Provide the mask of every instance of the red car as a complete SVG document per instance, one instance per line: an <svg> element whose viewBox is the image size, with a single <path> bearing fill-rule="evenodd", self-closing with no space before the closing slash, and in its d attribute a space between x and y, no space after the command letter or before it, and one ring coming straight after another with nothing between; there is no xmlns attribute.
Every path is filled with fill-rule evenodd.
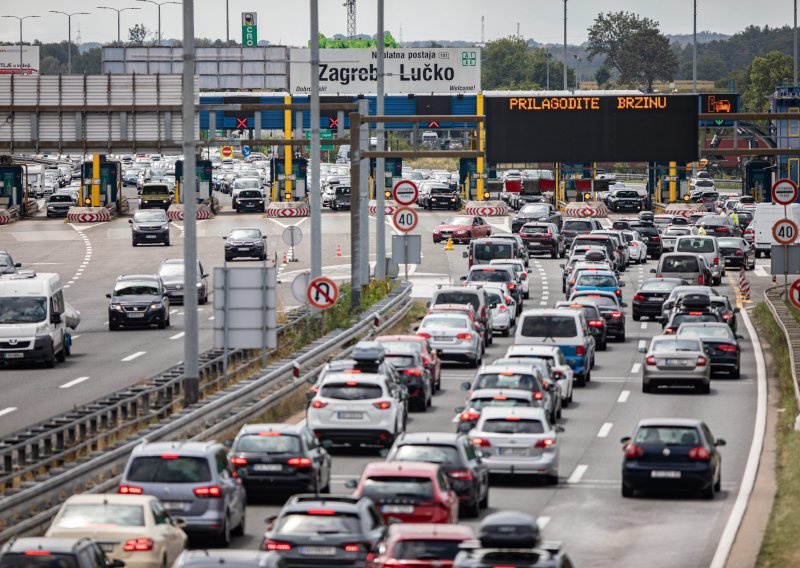
<svg viewBox="0 0 800 568"><path fill-rule="evenodd" d="M418 462L400 461L398 462L370 462L366 467L354 493L355 497L368 497L376 504L387 523L393 518L405 523L446 524L459 522L459 499L455 492L450 489L446 475L437 464Z"/></svg>
<svg viewBox="0 0 800 568"><path fill-rule="evenodd" d="M492 230L491 226L482 218L477 216L463 215L457 215L446 219L443 223L434 228L433 233L433 242L438 243L452 238L454 243L468 243L473 239L483 238L491 236Z"/></svg>
<svg viewBox="0 0 800 568"><path fill-rule="evenodd" d="M441 361L436 350L432 349L428 340L422 337L415 335L394 335L390 336L382 336L375 339L380 343L398 342L419 347L424 363L428 369L432 379L434 388L437 391L441 389Z"/></svg>
<svg viewBox="0 0 800 568"><path fill-rule="evenodd" d="M381 548L384 552L367 564L367 568L392 568L396 567L417 568L433 567L440 568L451 568L462 542L476 539L473 529L464 525L395 524L390 526Z"/></svg>

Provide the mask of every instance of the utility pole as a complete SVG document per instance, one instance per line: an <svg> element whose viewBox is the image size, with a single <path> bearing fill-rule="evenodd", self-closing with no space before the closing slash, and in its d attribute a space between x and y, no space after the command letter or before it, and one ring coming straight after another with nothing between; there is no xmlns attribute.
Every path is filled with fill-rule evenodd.
<svg viewBox="0 0 800 568"><path fill-rule="evenodd" d="M351 190L350 230L351 248L351 308L356 309L360 307L361 301L361 290L363 283L361 279L361 247L367 243L361 243L360 234L360 198L362 190L360 180L361 161L360 120L364 118L357 112L350 112L349 117L350 130Z"/></svg>
<svg viewBox="0 0 800 568"><path fill-rule="evenodd" d="M567 80L568 76L567 69L567 0L563 0L564 4L564 18L563 16L564 31L563 61L564 65L563 74L563 86L564 90L568 90L568 84Z"/></svg>
<svg viewBox="0 0 800 568"><path fill-rule="evenodd" d="M380 280L386 277L386 237L385 214L385 158L377 158L375 172L376 220L376 260L375 277ZM384 0L377 0L377 78L376 113L381 117L384 113L384 92L385 88L384 75ZM376 123L377 149L381 151L385 150L384 137L384 122Z"/></svg>
<svg viewBox="0 0 800 568"><path fill-rule="evenodd" d="M121 9L108 6L97 6L98 9L107 9L116 11L117 15L117 30L118 34L117 43L121 45L121 25L120 16L121 12L128 10L139 10L139 7L131 7L121 8Z"/></svg>
<svg viewBox="0 0 800 568"><path fill-rule="evenodd" d="M796 87L798 86L798 43L797 20L798 9L797 8L797 0L794 0L794 14L793 37L793 86Z"/></svg>
<svg viewBox="0 0 800 568"><path fill-rule="evenodd" d="M226 0L226 45L229 45L230 41L230 28L229 19L230 15L229 10L229 0Z"/></svg>
<svg viewBox="0 0 800 568"><path fill-rule="evenodd" d="M198 270L196 224L197 186L196 175L196 149L194 87L195 63L194 14L194 0L183 0L183 47L182 126L184 164L184 296L185 325L184 346L184 398L187 405L199 402L199 362L197 298L197 274Z"/></svg>
<svg viewBox="0 0 800 568"><path fill-rule="evenodd" d="M62 11L50 10L51 13L61 14L67 16L68 22L68 44L67 48L68 58L68 74L71 74L71 48L72 44L71 37L71 20L72 16L81 15L89 15L89 12L83 12L67 13Z"/></svg>
<svg viewBox="0 0 800 568"><path fill-rule="evenodd" d="M552 56L552 55L549 50L546 53L546 90L550 91L550 63Z"/></svg>
<svg viewBox="0 0 800 568"><path fill-rule="evenodd" d="M20 41L19 45L20 53L20 60L19 75L22 76L23 72L23 23L22 25L23 20L30 18L39 18L40 16L36 15L32 15L20 17L16 16L8 15L4 15L0 17L7 18L13 18L19 20L19 25Z"/></svg>
<svg viewBox="0 0 800 568"><path fill-rule="evenodd" d="M369 124L367 120L369 113L369 101L365 98L358 100L359 112L362 117L360 137L361 152L360 183L361 191L358 206L360 210L358 235L361 242L360 252L361 256L361 279L362 287L370 283L369 251L370 247L369 238L369 178L370 160L363 158L363 152L370 150Z"/></svg>
<svg viewBox="0 0 800 568"><path fill-rule="evenodd" d="M309 201L311 220L311 278L321 277L321 253L322 242L321 235L321 212L320 193L321 189L320 170L321 153L320 142L320 108L319 85L319 0L310 0L311 84L310 104L311 150L311 182L309 186Z"/></svg>
<svg viewBox="0 0 800 568"><path fill-rule="evenodd" d="M693 74L692 85L693 93L697 93L697 0L693 0Z"/></svg>

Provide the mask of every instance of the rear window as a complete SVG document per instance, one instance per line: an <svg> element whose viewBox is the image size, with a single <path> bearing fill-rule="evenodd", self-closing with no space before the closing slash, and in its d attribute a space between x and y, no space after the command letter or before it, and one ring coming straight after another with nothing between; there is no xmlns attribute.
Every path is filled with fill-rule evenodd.
<svg viewBox="0 0 800 568"><path fill-rule="evenodd" d="M400 498L424 500L434 498L432 479L426 477L384 476L378 476L366 479L363 484L362 495L377 501L391 500Z"/></svg>
<svg viewBox="0 0 800 568"><path fill-rule="evenodd" d="M138 457L133 460L126 479L127 481L149 483L196 483L207 482L211 480L211 472L207 458L202 457L177 457L170 455L162 456L150 456Z"/></svg>
<svg viewBox="0 0 800 568"><path fill-rule="evenodd" d="M471 282L498 282L502 283L510 281L510 276L506 270L477 270L470 272L468 279Z"/></svg>
<svg viewBox="0 0 800 568"><path fill-rule="evenodd" d="M408 355L404 354L402 355L388 354L386 357L387 361L391 364L398 367L408 367L414 365L416 361L415 357L412 355Z"/></svg>
<svg viewBox="0 0 800 568"><path fill-rule="evenodd" d="M77 568L76 556L70 554L44 553L36 549L36 555L31 555L20 553L6 553L0 556L0 567L5 568Z"/></svg>
<svg viewBox="0 0 800 568"><path fill-rule="evenodd" d="M459 454L456 448L451 446L439 445L401 445L392 457L392 460L425 462L441 464L450 464L459 462Z"/></svg>
<svg viewBox="0 0 800 568"><path fill-rule="evenodd" d="M544 433L544 426L542 422L538 420L520 419L508 420L510 419L488 419L483 423L482 430L489 433L516 434L539 434Z"/></svg>
<svg viewBox="0 0 800 568"><path fill-rule="evenodd" d="M592 230L592 226L591 222L587 221L568 220L564 222L563 226L563 230L567 231L588 232Z"/></svg>
<svg viewBox="0 0 800 568"><path fill-rule="evenodd" d="M661 272L690 273L700 272L699 260L695 257L687 256L685 257L669 257L664 259L661 268Z"/></svg>
<svg viewBox="0 0 800 568"><path fill-rule="evenodd" d="M72 203L72 197L68 195L64 194L55 194L50 197L49 202L52 203L59 203L57 202L66 203Z"/></svg>
<svg viewBox="0 0 800 568"><path fill-rule="evenodd" d="M493 397L479 398L474 398L469 401L468 406L476 410L481 410L488 407L530 407L531 403L530 400L510 397L503 395L498 395Z"/></svg>
<svg viewBox="0 0 800 568"><path fill-rule="evenodd" d="M430 190L430 194L449 194L453 193L451 189L447 187L432 187Z"/></svg>
<svg viewBox="0 0 800 568"><path fill-rule="evenodd" d="M660 279L655 279L647 281L641 286L640 291L647 292L671 292L675 285L674 283L666 282Z"/></svg>
<svg viewBox="0 0 800 568"><path fill-rule="evenodd" d="M543 226L523 226L520 232L521 234L532 235L550 234L550 228Z"/></svg>
<svg viewBox="0 0 800 568"><path fill-rule="evenodd" d="M600 307L612 308L617 308L619 307L615 299L606 296L600 295L594 295L590 296L579 296L572 299L575 303L582 303L581 300L593 303Z"/></svg>
<svg viewBox="0 0 800 568"><path fill-rule="evenodd" d="M520 373L504 372L502 373L486 373L479 375L475 383L474 390L487 389L515 389L531 391L538 390L538 384L534 377L528 374Z"/></svg>
<svg viewBox="0 0 800 568"><path fill-rule="evenodd" d="M672 445L688 445L695 446L700 443L701 439L696 428L692 427L652 426L639 428L634 438L633 443L639 445L663 445L667 444Z"/></svg>
<svg viewBox="0 0 800 568"><path fill-rule="evenodd" d="M681 238L676 245L676 251L679 252L706 253L710 253L715 251L714 242L712 239L696 238Z"/></svg>
<svg viewBox="0 0 800 568"><path fill-rule="evenodd" d="M672 353L684 351L703 351L701 346L696 340L666 339L654 340L651 346L651 350L654 352L661 352Z"/></svg>
<svg viewBox="0 0 800 568"><path fill-rule="evenodd" d="M590 273L586 274L579 276L576 282L576 286L585 286L608 287L615 287L618 285L615 277L611 275L593 274Z"/></svg>
<svg viewBox="0 0 800 568"><path fill-rule="evenodd" d="M140 527L145 526L143 505L125 505L105 503L98 503L94 504L84 503L82 504L68 504L60 516L57 523L58 527L71 529L75 528L94 527L101 525L111 526Z"/></svg>
<svg viewBox="0 0 800 568"><path fill-rule="evenodd" d="M655 226L632 225L631 229L635 229L641 236L658 236L659 234L658 228Z"/></svg>
<svg viewBox="0 0 800 568"><path fill-rule="evenodd" d="M429 561L434 558L437 561L454 560L459 551L461 541L453 540L404 540L397 543L392 551L391 558L399 560L412 560Z"/></svg>
<svg viewBox="0 0 800 568"><path fill-rule="evenodd" d="M679 337L686 337L711 340L717 339L726 340L733 340L733 333L729 326L725 326L705 327L685 327L679 331Z"/></svg>
<svg viewBox="0 0 800 568"><path fill-rule="evenodd" d="M719 322L720 320L716 314L710 313L704 313L701 315L693 315L690 313L676 314L671 323L671 327L679 327L682 323L689 322Z"/></svg>
<svg viewBox="0 0 800 568"><path fill-rule="evenodd" d="M738 238L717 238L719 248L746 248L745 240Z"/></svg>
<svg viewBox="0 0 800 568"><path fill-rule="evenodd" d="M473 250L473 255L475 259L483 261L489 261L493 259L507 259L514 258L513 251L511 243L505 243L500 242L496 243L482 243L474 245Z"/></svg>
<svg viewBox="0 0 800 568"><path fill-rule="evenodd" d="M469 321L467 317L462 318L460 317L440 317L428 316L423 321L422 328L433 327L442 327L452 329L462 329L470 327Z"/></svg>
<svg viewBox="0 0 800 568"><path fill-rule="evenodd" d="M312 534L316 535L361 533L358 515L342 513L335 511L324 510L317 514L292 513L283 516L275 532L282 534Z"/></svg>
<svg viewBox="0 0 800 568"><path fill-rule="evenodd" d="M321 397L343 400L363 400L376 399L381 397L383 393L382 389L379 385L358 384L355 380L352 384L342 383L332 383L324 385L321 389L319 393Z"/></svg>
<svg viewBox="0 0 800 568"><path fill-rule="evenodd" d="M525 316L520 334L524 337L550 337L554 338L575 337L578 335L576 321L573 317L561 316L551 315L553 316Z"/></svg>
<svg viewBox="0 0 800 568"><path fill-rule="evenodd" d="M681 236L688 235L692 232L689 228L671 227L666 229L664 233L665 236Z"/></svg>
<svg viewBox="0 0 800 568"><path fill-rule="evenodd" d="M301 445L298 436L280 434L271 432L267 432L262 435L256 434L243 436L238 439L231 451L242 452L265 453L295 453L301 451Z"/></svg>
<svg viewBox="0 0 800 568"><path fill-rule="evenodd" d="M442 292L436 295L434 305L441 304L464 304L471 305L477 312L480 308L480 301L476 293L458 292L455 291L451 292Z"/></svg>

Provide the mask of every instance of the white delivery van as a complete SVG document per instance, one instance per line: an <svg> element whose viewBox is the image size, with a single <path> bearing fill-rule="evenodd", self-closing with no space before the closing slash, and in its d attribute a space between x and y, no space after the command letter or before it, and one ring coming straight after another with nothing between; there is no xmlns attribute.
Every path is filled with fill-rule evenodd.
<svg viewBox="0 0 800 568"><path fill-rule="evenodd" d="M0 363L23 362L43 362L48 369L54 367L56 361L63 362L68 352L68 348L65 315L66 308L60 276L54 273L37 273L30 271L0 276Z"/></svg>
<svg viewBox="0 0 800 568"><path fill-rule="evenodd" d="M800 203L793 203L786 207L778 204L770 203L759 203L756 206L750 228L753 229L754 243L757 258L763 255L770 256L771 252L771 245L778 244L773 237L772 230L776 222L786 217L800 225Z"/></svg>

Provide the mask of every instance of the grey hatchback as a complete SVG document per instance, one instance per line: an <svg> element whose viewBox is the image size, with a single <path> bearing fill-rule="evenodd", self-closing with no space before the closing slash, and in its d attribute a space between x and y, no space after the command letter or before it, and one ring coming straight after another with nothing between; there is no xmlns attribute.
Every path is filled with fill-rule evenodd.
<svg viewBox="0 0 800 568"><path fill-rule="evenodd" d="M177 442L142 443L133 450L123 473L118 490L119 494L142 494L157 496L169 512L186 520L185 532L191 536L199 534L215 536L223 547L231 542L231 534L243 535L245 526L246 493L240 479L236 478L227 457L227 451L224 446L215 442Z"/></svg>

